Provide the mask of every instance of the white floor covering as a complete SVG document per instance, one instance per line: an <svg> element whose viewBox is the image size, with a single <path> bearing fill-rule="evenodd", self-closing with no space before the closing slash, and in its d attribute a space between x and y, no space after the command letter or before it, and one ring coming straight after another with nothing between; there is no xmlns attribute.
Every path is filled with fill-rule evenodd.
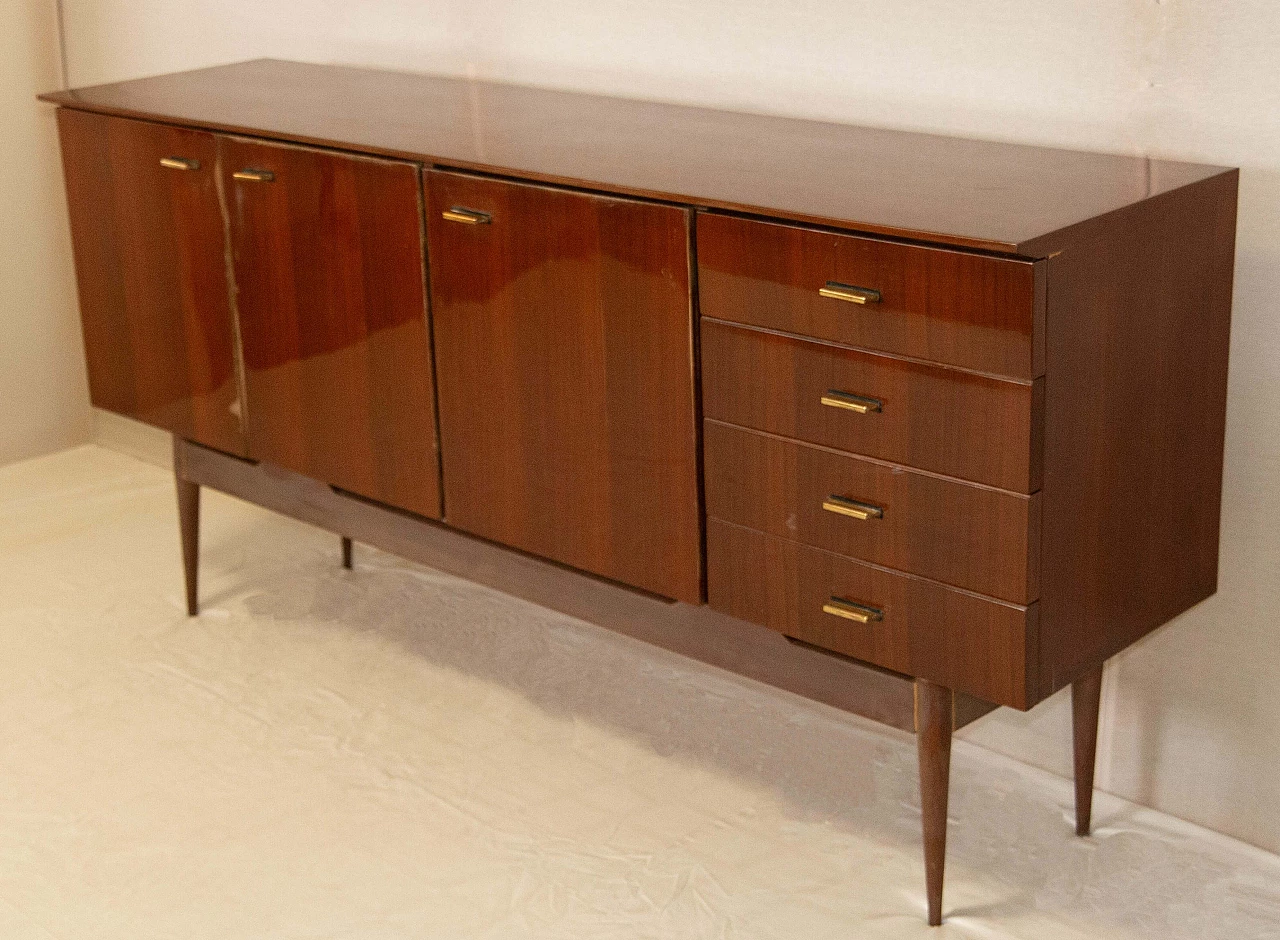
<svg viewBox="0 0 1280 940"><path fill-rule="evenodd" d="M340 569L337 538L218 494L205 493L201 617L184 616L172 480L163 470L88 446L0 470L0 938L141 938L803 938L1280 938L1280 858L1142 808L1099 794L1093 839L1072 837L1069 783L960 741L954 748L945 927L925 927L913 739L482 588L358 546L355 572Z"/></svg>

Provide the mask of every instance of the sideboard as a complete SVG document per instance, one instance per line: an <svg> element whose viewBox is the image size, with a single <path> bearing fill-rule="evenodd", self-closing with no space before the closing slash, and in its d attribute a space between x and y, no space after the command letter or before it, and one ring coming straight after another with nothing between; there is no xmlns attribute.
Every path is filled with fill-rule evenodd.
<svg viewBox="0 0 1280 940"><path fill-rule="evenodd" d="M212 486L335 531L350 567L353 538L478 578L705 660L917 732L929 923L941 923L951 732L996 705L1028 709L1068 684L1073 692L1077 833L1088 835L1102 663L1215 591L1238 172L1233 169L941 137L418 75L265 60L44 95L57 106L93 404L172 432L189 612L196 615L199 487Z"/></svg>

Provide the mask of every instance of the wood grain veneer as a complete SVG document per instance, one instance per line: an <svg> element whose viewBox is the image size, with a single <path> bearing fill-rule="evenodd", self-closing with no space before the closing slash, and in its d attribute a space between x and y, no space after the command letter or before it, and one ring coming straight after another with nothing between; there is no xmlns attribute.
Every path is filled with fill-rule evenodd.
<svg viewBox="0 0 1280 940"><path fill-rule="evenodd" d="M1046 343L1050 365L1044 409L1045 475L1043 501L1041 691L1045 696L1216 591L1237 195L1236 173L1219 176L1075 229L1066 251L1050 260Z"/></svg>
<svg viewBox="0 0 1280 940"><path fill-rule="evenodd" d="M246 445L239 416L239 388L234 362L233 326L227 291L223 226L217 190L217 153L215 137L207 133L62 109L58 116L91 398L94 405L159 427L218 449L243 455ZM159 164L167 156L196 161L193 169L170 169Z"/></svg>
<svg viewBox="0 0 1280 940"><path fill-rule="evenodd" d="M1039 591L1040 499L972 485L708 420L704 430L706 503L708 516L1017 603L1036 600ZM877 506L884 515L862 520L824 510L823 502L835 495Z"/></svg>
<svg viewBox="0 0 1280 940"><path fill-rule="evenodd" d="M1039 435L1043 382L1011 382L702 318L701 325L704 412L708 418L1027 494L1039 490L1041 469ZM821 398L832 389L882 401L882 411L866 415L821 405Z"/></svg>
<svg viewBox="0 0 1280 940"><path fill-rule="evenodd" d="M334 154L296 147L222 137L220 145L248 392L249 453L253 458L274 462L347 490L430 517L440 516L439 476L427 314L421 201L417 166L402 162ZM234 173L244 169L265 170L275 176L270 182L235 179Z"/></svg>
<svg viewBox="0 0 1280 940"><path fill-rule="evenodd" d="M763 624L786 635L898 672L918 677L1001 704L1024 709L1036 690L1038 606L1001 602L710 518L707 525L708 559L708 601L715 610ZM884 619L865 625L825 613L822 608L834 596L882 610Z"/></svg>
<svg viewBox="0 0 1280 940"><path fill-rule="evenodd" d="M1056 250L1059 230L1222 172L1222 168L1137 157L1086 153L706 109L415 74L271 60L256 61L47 94L42 99L71 107L393 156L710 207L719 207L980 249L1044 257Z"/></svg>
<svg viewBox="0 0 1280 940"><path fill-rule="evenodd" d="M704 213L697 225L700 309L705 316L963 367L977 371L1030 379L1043 373L1044 264ZM821 296L818 291L830 282L877 290L880 300L862 305Z"/></svg>
<svg viewBox="0 0 1280 940"><path fill-rule="evenodd" d="M659 594L696 603L701 597L701 547L688 212L674 207L449 173L428 172L429 230L447 522L461 529ZM441 214L455 205L491 214L491 223L470 225L445 220Z"/></svg>

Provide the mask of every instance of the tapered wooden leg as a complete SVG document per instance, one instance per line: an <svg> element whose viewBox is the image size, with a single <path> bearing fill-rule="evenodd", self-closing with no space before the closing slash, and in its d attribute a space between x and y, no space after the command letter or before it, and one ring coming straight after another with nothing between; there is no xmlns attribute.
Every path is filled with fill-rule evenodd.
<svg viewBox="0 0 1280 940"><path fill-rule="evenodd" d="M189 616L196 616L198 612L198 562L200 486L175 475L176 484L186 591L187 607Z"/></svg>
<svg viewBox="0 0 1280 940"><path fill-rule="evenodd" d="M924 850L928 907L928 923L932 926L941 925L947 825L951 739L954 719L953 710L953 692L949 689L918 678L915 684L917 734Z"/></svg>
<svg viewBox="0 0 1280 940"><path fill-rule="evenodd" d="M351 538L343 536L341 537L342 557L342 564L344 568L349 570L353 568L353 543Z"/></svg>
<svg viewBox="0 0 1280 940"><path fill-rule="evenodd" d="M1088 836L1091 830L1091 813L1102 674L1102 664L1098 664L1072 683L1072 697L1076 818L1076 833L1080 836Z"/></svg>

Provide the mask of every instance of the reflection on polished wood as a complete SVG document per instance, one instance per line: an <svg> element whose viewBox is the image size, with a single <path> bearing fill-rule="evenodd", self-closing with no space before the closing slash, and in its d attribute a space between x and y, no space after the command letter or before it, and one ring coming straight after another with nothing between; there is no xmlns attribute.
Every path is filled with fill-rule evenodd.
<svg viewBox="0 0 1280 940"><path fill-rule="evenodd" d="M249 399L248 416L250 456L291 468L357 494L432 517L440 516L438 464L427 318L419 181L414 165L235 139L220 142ZM243 168L254 168L255 178L234 178Z"/></svg>
<svg viewBox="0 0 1280 940"><path fill-rule="evenodd" d="M1028 262L709 214L698 216L699 307L704 316L959 366L981 372L1031 379L1043 372L1043 279L1037 296L1036 264ZM875 303L853 305L840 299L854 288L830 289L831 279L877 294Z"/></svg>
<svg viewBox="0 0 1280 940"><path fill-rule="evenodd" d="M783 634L897 672L923 678L1004 705L1024 709L1036 688L1037 605L1010 604L951 588L934 581L894 571L711 518L707 522L709 604L727 614L760 623ZM880 620L860 624L823 612L833 597L883 612Z"/></svg>
<svg viewBox="0 0 1280 940"><path fill-rule="evenodd" d="M708 418L1023 493L1032 493L1040 487L1040 457L1036 433L1041 407L1041 379L1032 384L1005 381L704 319L701 327L704 411ZM821 400L834 390L880 401L880 410L865 413L825 406Z"/></svg>
<svg viewBox="0 0 1280 940"><path fill-rule="evenodd" d="M1221 168L1134 157L1078 152L730 112L423 75L268 60L255 61L45 95L43 100L110 113L151 116L194 126L261 135L713 207L730 208L881 233L1039 257L1063 247L1074 224L1221 172Z"/></svg>
<svg viewBox="0 0 1280 940"><path fill-rule="evenodd" d="M243 455L245 445L238 412L238 389L234 361L232 320L228 301L221 215L216 186L216 141L212 134L61 109L58 115L92 404L140 420L217 449ZM181 168L162 165L165 158L186 164Z"/></svg>
<svg viewBox="0 0 1280 940"><path fill-rule="evenodd" d="M708 421L704 433L707 514L716 518L1017 603L1028 603L1038 597L1039 495L1027 497L907 470L901 467ZM833 498L867 506L880 514L863 520L827 510L823 503Z"/></svg>
<svg viewBox="0 0 1280 940"><path fill-rule="evenodd" d="M677 208L433 171L428 174L431 270L447 521L466 531L669 597L696 603L701 597L700 535L688 231L688 214ZM443 217L453 205L488 213L492 224L470 226Z"/></svg>

